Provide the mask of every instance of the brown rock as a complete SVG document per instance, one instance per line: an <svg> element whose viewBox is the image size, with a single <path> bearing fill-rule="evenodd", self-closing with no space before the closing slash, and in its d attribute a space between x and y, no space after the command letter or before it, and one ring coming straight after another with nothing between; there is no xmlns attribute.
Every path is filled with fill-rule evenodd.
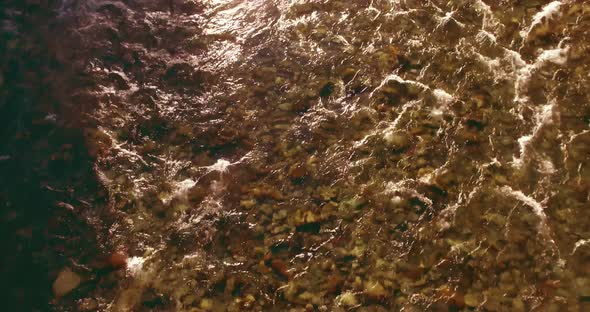
<svg viewBox="0 0 590 312"><path fill-rule="evenodd" d="M88 151L89 156L94 158L105 155L108 151L112 145L112 141L109 135L101 130L88 128L84 132L86 144Z"/></svg>
<svg viewBox="0 0 590 312"><path fill-rule="evenodd" d="M301 165L294 165L289 171L289 176L293 179L297 179L302 178L308 174L306 169L305 166Z"/></svg>
<svg viewBox="0 0 590 312"><path fill-rule="evenodd" d="M61 297L66 295L79 286L82 281L81 277L77 274L72 271L71 269L66 267L61 271L56 279L53 284L52 288L53 292L56 297Z"/></svg>
<svg viewBox="0 0 590 312"><path fill-rule="evenodd" d="M254 197L259 199L263 199L267 198L275 200L279 200L283 199L283 195L277 190L265 185L265 186L254 188L250 191L250 194Z"/></svg>
<svg viewBox="0 0 590 312"><path fill-rule="evenodd" d="M190 189L187 195L188 200L192 203L197 204L201 203L209 193L209 191L210 191L208 187L204 185L199 184L197 185L196 185Z"/></svg>
<svg viewBox="0 0 590 312"><path fill-rule="evenodd" d="M340 275L336 274L335 275L331 275L328 279L326 287L326 291L328 294L332 294L337 293L341 288L344 282L344 280Z"/></svg>
<svg viewBox="0 0 590 312"><path fill-rule="evenodd" d="M371 299L376 300L381 300L387 297L388 293L384 287L382 286L380 282L376 281L371 281L373 282L366 282L365 285L365 289L364 291L367 296Z"/></svg>
<svg viewBox="0 0 590 312"><path fill-rule="evenodd" d="M116 269L120 269L125 267L127 263L127 254L121 251L114 251L107 259L107 261L112 268Z"/></svg>
<svg viewBox="0 0 590 312"><path fill-rule="evenodd" d="M285 278L289 278L290 277L290 273L288 271L286 263L283 260L279 259L273 259L270 264L271 264L271 266L276 273Z"/></svg>

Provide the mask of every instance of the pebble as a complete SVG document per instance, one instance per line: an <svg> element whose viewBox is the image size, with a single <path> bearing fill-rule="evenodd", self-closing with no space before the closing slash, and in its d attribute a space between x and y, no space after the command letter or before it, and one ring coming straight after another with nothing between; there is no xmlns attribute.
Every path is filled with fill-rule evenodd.
<svg viewBox="0 0 590 312"><path fill-rule="evenodd" d="M307 175L307 171L305 167L302 165L295 165L297 166L293 166L289 171L289 176L293 179L298 179L302 178Z"/></svg>
<svg viewBox="0 0 590 312"><path fill-rule="evenodd" d="M127 264L127 256L124 252L120 251L115 251L109 256L107 260L110 266L115 269L120 269L126 266Z"/></svg>
<svg viewBox="0 0 590 312"><path fill-rule="evenodd" d="M252 199L245 199L240 201L240 206L244 207L245 209L249 209L253 208L256 204L257 203L256 200Z"/></svg>
<svg viewBox="0 0 590 312"><path fill-rule="evenodd" d="M355 306L359 303L358 302L354 294L350 292L345 292L336 298L338 305L351 307Z"/></svg>
<svg viewBox="0 0 590 312"><path fill-rule="evenodd" d="M290 277L290 272L289 274L287 266L285 262L279 259L273 259L271 262L271 266L275 271L277 273L283 277L288 278Z"/></svg>
<svg viewBox="0 0 590 312"><path fill-rule="evenodd" d="M521 299L517 298L512 301L512 311L517 312L521 312L525 311L525 305L523 301Z"/></svg>
<svg viewBox="0 0 590 312"><path fill-rule="evenodd" d="M291 111L293 109L293 105L290 103L283 103L278 105L278 108L283 111Z"/></svg>
<svg viewBox="0 0 590 312"><path fill-rule="evenodd" d="M467 293L464 297L464 304L470 307L476 307L479 305L479 301L475 294L470 293Z"/></svg>
<svg viewBox="0 0 590 312"><path fill-rule="evenodd" d="M68 294L79 286L82 281L81 277L77 274L72 271L71 269L66 267L60 272L58 276L54 282L52 287L54 295L57 297L61 297Z"/></svg>
<svg viewBox="0 0 590 312"><path fill-rule="evenodd" d="M320 221L320 219L316 214L311 211L304 211L298 210L296 213L294 218L295 224L300 225L313 223L319 221Z"/></svg>
<svg viewBox="0 0 590 312"><path fill-rule="evenodd" d="M387 292L383 286L378 282L368 282L366 283L365 284L365 288L364 292L369 298L377 300L385 298L387 296Z"/></svg>
<svg viewBox="0 0 590 312"><path fill-rule="evenodd" d="M98 304L97 300L93 298L83 298L85 299L81 299L78 303L78 309L81 311L95 311L97 310L99 305Z"/></svg>
<svg viewBox="0 0 590 312"><path fill-rule="evenodd" d="M203 299L202 299L199 305L199 309L200 308L207 311L211 311L213 308L213 301L210 299L205 298Z"/></svg>

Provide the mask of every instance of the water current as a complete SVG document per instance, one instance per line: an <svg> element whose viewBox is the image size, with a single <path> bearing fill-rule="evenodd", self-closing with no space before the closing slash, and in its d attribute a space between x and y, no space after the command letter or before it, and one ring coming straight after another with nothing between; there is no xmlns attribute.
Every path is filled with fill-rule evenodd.
<svg viewBox="0 0 590 312"><path fill-rule="evenodd" d="M80 208L78 213L102 231L101 246L127 263L122 269L102 273L90 259L77 259L69 268L87 285L51 301L57 311L588 311L590 307L590 55L590 3L583 1L344 0L76 1L61 1L57 17L64 30L56 58L73 66L76 82L68 90L66 107L48 113L49 118L78 120L98 180L107 199L100 207Z"/></svg>

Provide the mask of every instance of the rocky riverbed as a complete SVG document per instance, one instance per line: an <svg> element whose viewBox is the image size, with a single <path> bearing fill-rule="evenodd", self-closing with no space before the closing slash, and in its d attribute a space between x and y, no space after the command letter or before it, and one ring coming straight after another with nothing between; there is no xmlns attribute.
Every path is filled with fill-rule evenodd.
<svg viewBox="0 0 590 312"><path fill-rule="evenodd" d="M3 13L4 61L0 78L3 139L0 160L3 214L9 256L3 256L3 272L11 281L4 292L17 304L15 310L98 311L590 311L590 73L590 4L583 1L565 1L259 0L41 1L8 1Z"/></svg>

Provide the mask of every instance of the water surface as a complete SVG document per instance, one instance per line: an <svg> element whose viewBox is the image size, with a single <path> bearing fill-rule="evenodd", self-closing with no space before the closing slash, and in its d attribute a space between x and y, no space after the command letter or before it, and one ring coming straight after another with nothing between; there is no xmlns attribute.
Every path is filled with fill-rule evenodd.
<svg viewBox="0 0 590 312"><path fill-rule="evenodd" d="M92 106L86 114L94 123L84 133L101 184L106 188L109 200L99 212L88 213L108 227L104 244L129 256L126 268L96 279L90 288L54 302L58 309L131 311L581 311L590 308L590 215L588 204L590 186L589 24L590 5L581 1L334 1L213 0L209 1L94 1L63 1L59 17L70 30L63 41L79 48L63 52L81 69L89 83L74 89L78 107Z"/></svg>

